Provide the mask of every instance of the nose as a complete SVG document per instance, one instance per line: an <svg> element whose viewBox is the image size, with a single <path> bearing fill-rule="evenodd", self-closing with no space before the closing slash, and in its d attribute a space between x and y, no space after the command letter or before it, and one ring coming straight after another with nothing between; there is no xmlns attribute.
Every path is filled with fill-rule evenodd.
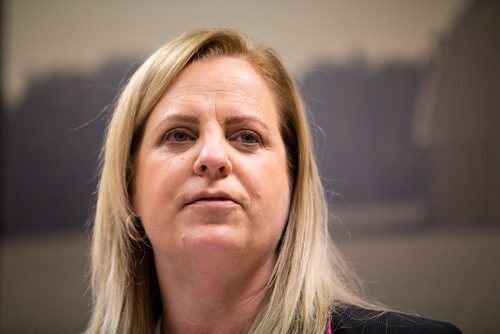
<svg viewBox="0 0 500 334"><path fill-rule="evenodd" d="M194 173L200 176L207 176L211 178L223 178L230 174L232 170L232 165L228 156L225 139L216 137L214 138L207 138L203 140L201 149L194 165Z"/></svg>

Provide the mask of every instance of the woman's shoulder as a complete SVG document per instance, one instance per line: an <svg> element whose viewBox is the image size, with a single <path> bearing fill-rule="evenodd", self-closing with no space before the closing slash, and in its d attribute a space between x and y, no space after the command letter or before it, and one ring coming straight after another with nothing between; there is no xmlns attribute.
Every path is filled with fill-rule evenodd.
<svg viewBox="0 0 500 334"><path fill-rule="evenodd" d="M352 305L342 305L335 308L332 313L331 322L331 326L333 333L340 334L350 334L365 333L376 334L380 333L389 334L403 333L408 334L460 334L461 332L455 325L448 323L429 319L414 315L410 315L389 311L380 311L367 309Z"/></svg>

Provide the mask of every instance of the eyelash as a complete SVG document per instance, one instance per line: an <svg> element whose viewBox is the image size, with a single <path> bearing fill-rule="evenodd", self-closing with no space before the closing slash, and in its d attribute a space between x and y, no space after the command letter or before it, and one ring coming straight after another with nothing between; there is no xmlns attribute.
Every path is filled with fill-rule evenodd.
<svg viewBox="0 0 500 334"><path fill-rule="evenodd" d="M241 131L240 131L234 136L237 141L241 142L241 144L247 146L262 145L262 141L259 135L256 133L252 131L248 130L243 130ZM249 143L243 141L243 136L251 136L253 141L254 142Z"/></svg>
<svg viewBox="0 0 500 334"><path fill-rule="evenodd" d="M177 128L172 130L171 130L166 133L163 140L165 142L169 142L179 144L185 143L187 141L195 140L196 138L185 129L181 129ZM171 136L179 135L180 134L186 136L186 140L172 140Z"/></svg>
<svg viewBox="0 0 500 334"><path fill-rule="evenodd" d="M249 148L253 147L257 145L262 146L262 140L260 136L255 132L250 130L241 130L236 133L227 139L230 141L236 142L241 146ZM175 145L181 145L191 141L194 141L198 138L189 131L185 129L180 128L176 128L167 132L163 138L163 142ZM245 142L244 137L245 135L247 140L249 139L253 142ZM176 138L174 137L179 135L183 135L182 139Z"/></svg>

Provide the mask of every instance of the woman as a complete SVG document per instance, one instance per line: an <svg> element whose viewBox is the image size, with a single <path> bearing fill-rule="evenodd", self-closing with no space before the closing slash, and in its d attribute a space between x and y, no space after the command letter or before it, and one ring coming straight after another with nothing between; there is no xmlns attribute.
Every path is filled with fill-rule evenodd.
<svg viewBox="0 0 500 334"><path fill-rule="evenodd" d="M348 333L375 328L383 322L385 330L415 329L415 333L437 329L459 332L452 325L386 312L374 311L375 307L362 300L356 293L353 275L329 240L327 227L328 213L314 157L306 115L296 88L278 58L270 49L250 46L238 33L226 30L204 30L181 36L157 51L134 74L122 93L109 126L104 151L92 244L92 283L94 307L88 333L307 333L343 332Z"/></svg>

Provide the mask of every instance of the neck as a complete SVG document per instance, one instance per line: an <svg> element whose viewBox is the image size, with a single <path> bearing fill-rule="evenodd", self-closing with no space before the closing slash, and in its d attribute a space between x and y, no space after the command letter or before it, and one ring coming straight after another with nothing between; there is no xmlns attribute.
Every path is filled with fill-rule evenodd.
<svg viewBox="0 0 500 334"><path fill-rule="evenodd" d="M166 263L160 259L155 258L163 306L162 327L165 333L245 333L257 314L264 301L267 294L267 285L275 263L276 258L272 257L256 264L247 264L242 261L230 261L226 259L222 261L185 261L182 266ZM181 268L181 270L174 270L174 268Z"/></svg>

